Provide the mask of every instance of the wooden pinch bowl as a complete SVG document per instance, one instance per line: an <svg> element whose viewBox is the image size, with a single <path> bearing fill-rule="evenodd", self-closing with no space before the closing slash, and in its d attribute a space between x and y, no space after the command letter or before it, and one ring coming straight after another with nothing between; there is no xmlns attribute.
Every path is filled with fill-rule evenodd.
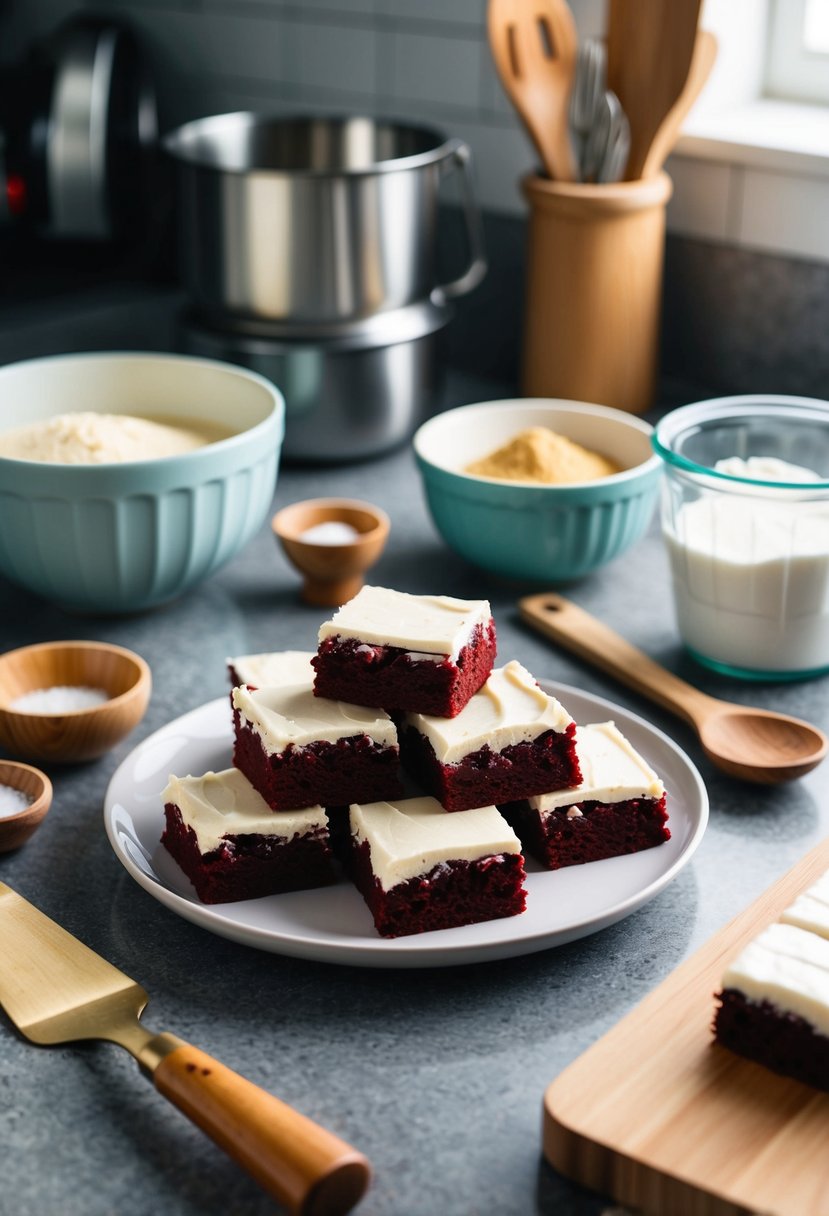
<svg viewBox="0 0 829 1216"><path fill-rule="evenodd" d="M83 762L101 757L135 728L145 714L151 691L151 673L146 661L130 650L111 644L88 641L38 643L0 655L0 744L15 754L26 758L67 762ZM109 699L93 707L55 713L23 712L10 708L14 701L32 691L65 686L90 687L105 690Z"/></svg>
<svg viewBox="0 0 829 1216"><path fill-rule="evenodd" d="M273 517L272 529L288 559L303 576L302 598L309 604L324 607L337 607L353 598L363 585L365 572L378 560L385 546L391 524L385 512L368 503L350 499L321 498L298 502L284 508ZM343 543L321 543L303 540L301 534L325 522L349 525L360 534L354 539Z"/></svg>
<svg viewBox="0 0 829 1216"><path fill-rule="evenodd" d="M0 853L9 852L22 846L34 834L50 808L53 795L52 785L48 777L38 769L28 765L12 761L0 760L0 784L23 792L29 799L29 805L17 814L0 816Z"/></svg>

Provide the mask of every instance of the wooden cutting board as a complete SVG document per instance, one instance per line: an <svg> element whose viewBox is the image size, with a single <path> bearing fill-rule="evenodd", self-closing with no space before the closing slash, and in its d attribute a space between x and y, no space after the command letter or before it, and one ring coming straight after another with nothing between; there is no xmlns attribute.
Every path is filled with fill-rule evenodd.
<svg viewBox="0 0 829 1216"><path fill-rule="evenodd" d="M772 921L829 867L829 839L825 840L666 979L644 1001L549 1085L544 1098L543 1152L561 1174L652 1216L829 1216L829 1096L742 1059L713 1043L710 1027L724 967L760 929Z"/></svg>

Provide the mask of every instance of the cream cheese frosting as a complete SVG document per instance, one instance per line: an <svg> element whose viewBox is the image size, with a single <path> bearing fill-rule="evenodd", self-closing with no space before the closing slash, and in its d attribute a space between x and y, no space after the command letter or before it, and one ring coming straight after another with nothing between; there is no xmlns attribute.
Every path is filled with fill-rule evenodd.
<svg viewBox="0 0 829 1216"><path fill-rule="evenodd" d="M768 1001L782 1012L795 1014L805 1019L822 1034L829 1035L829 940L792 924L777 922L769 926L750 942L726 970L722 980L722 989L735 989L754 1002Z"/></svg>
<svg viewBox="0 0 829 1216"><path fill-rule="evenodd" d="M307 835L323 829L327 832L327 821L323 806L317 805L297 810L274 812L238 769L233 768L217 772L210 771L199 777L170 775L161 801L178 806L184 823L195 831L201 853L206 854L217 848L224 837L248 834L260 834L289 840L298 835Z"/></svg>
<svg viewBox="0 0 829 1216"><path fill-rule="evenodd" d="M383 889L387 890L414 877L427 873L440 864L452 861L474 862L484 857L506 854L520 854L522 845L494 805L453 813L446 812L435 798L424 796L400 801L350 805L351 833L358 843L369 841L372 868Z"/></svg>
<svg viewBox="0 0 829 1216"><path fill-rule="evenodd" d="M298 651L283 651L244 655L227 659L227 664L236 672L241 684L261 687L301 682L313 677L314 673L310 665L314 652Z"/></svg>
<svg viewBox="0 0 829 1216"><path fill-rule="evenodd" d="M665 791L661 780L611 720L603 723L579 725L576 734L576 748L583 779L579 786L529 798L529 805L543 814L559 808L589 801L612 803L639 798L660 799Z"/></svg>
<svg viewBox="0 0 829 1216"><path fill-rule="evenodd" d="M780 920L786 923L793 924L829 939L829 871L804 892L782 913Z"/></svg>
<svg viewBox="0 0 829 1216"><path fill-rule="evenodd" d="M445 596L414 595L380 587L364 586L356 596L341 607L330 620L323 623L319 631L319 642L333 636L355 639L369 644L392 646L412 653L412 657L430 661L456 659L478 625L491 621L490 603L484 600L468 601Z"/></svg>
<svg viewBox="0 0 829 1216"><path fill-rule="evenodd" d="M505 747L534 740L549 730L563 732L573 720L560 703L541 689L529 671L514 659L501 668L493 670L486 682L456 717L449 719L432 715L414 714L406 715L405 721L429 740L437 758L442 764L458 763L466 755L488 744L493 751L502 751Z"/></svg>
<svg viewBox="0 0 829 1216"><path fill-rule="evenodd" d="M335 742L342 739L366 734L381 746L397 747L397 735L395 725L385 711L314 696L310 672L307 681L279 687L249 688L242 686L235 688L231 694L232 704L240 713L242 725L251 725L261 737L263 747L268 754L282 753L289 745L302 747L317 741Z"/></svg>

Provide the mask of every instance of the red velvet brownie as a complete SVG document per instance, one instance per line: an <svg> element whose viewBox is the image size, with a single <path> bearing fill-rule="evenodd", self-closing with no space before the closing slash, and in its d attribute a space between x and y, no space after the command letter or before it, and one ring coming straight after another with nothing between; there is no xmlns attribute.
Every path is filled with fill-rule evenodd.
<svg viewBox="0 0 829 1216"><path fill-rule="evenodd" d="M238 656L226 660L229 678L233 687L244 685L254 688L276 686L306 681L313 678L313 670L310 665L314 652L294 651L269 652Z"/></svg>
<svg viewBox="0 0 829 1216"><path fill-rule="evenodd" d="M576 725L564 707L541 689L533 676L519 662L513 661L493 671L480 690L473 695L461 712L451 719L423 714L406 714L400 724L401 760L427 791L441 802L446 810L456 812L493 803L506 803L580 783L581 777L575 746Z"/></svg>
<svg viewBox="0 0 829 1216"><path fill-rule="evenodd" d="M422 797L350 806L351 846L347 867L373 915L376 930L384 937L396 937L516 915L525 910L524 867L519 841L493 805L448 816L434 798Z"/></svg>
<svg viewBox="0 0 829 1216"><path fill-rule="evenodd" d="M316 695L394 710L454 717L489 677L496 652L495 627L487 601L466 601L443 596L417 596L383 588L366 586L319 630L319 647L313 663L316 673L314 687Z"/></svg>
<svg viewBox="0 0 829 1216"><path fill-rule="evenodd" d="M713 1029L717 1041L725 1047L772 1070L825 1091L829 1091L829 874L824 877L785 911L778 922L767 927L752 940L724 972Z"/></svg>
<svg viewBox="0 0 829 1216"><path fill-rule="evenodd" d="M242 685L232 691L235 738L233 761L275 812L316 804L343 806L353 801L396 797L401 791L396 727L386 712L316 697L309 677L307 682L273 688L250 689Z"/></svg>
<svg viewBox="0 0 829 1216"><path fill-rule="evenodd" d="M189 879L203 903L215 903L251 899L273 894L321 886L335 881L325 809L318 805L275 815L238 769L230 769L217 773L209 772L202 777L171 777L163 793L166 825L161 841Z"/></svg>
<svg viewBox="0 0 829 1216"><path fill-rule="evenodd" d="M612 722L578 726L576 746L582 773L582 783L574 788L544 794L500 808L518 833L526 849L550 870L637 852L659 845L671 837L667 826L666 796L663 783Z"/></svg>

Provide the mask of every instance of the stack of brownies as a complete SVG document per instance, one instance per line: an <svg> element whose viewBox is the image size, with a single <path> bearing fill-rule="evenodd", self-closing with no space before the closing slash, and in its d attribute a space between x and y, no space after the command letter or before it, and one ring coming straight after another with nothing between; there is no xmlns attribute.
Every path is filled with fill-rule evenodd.
<svg viewBox="0 0 829 1216"><path fill-rule="evenodd" d="M205 902L243 899L321 885L336 880L335 853L365 899L380 935L393 937L514 915L525 909L523 846L550 869L646 849L667 839L665 793L659 779L611 723L580 727L518 661L493 670L497 637L488 602L415 595L366 586L319 629L319 651L249 656L229 660L235 740L232 770L198 777L171 778L164 794L166 823L163 841ZM424 793L405 798L400 765Z"/></svg>

